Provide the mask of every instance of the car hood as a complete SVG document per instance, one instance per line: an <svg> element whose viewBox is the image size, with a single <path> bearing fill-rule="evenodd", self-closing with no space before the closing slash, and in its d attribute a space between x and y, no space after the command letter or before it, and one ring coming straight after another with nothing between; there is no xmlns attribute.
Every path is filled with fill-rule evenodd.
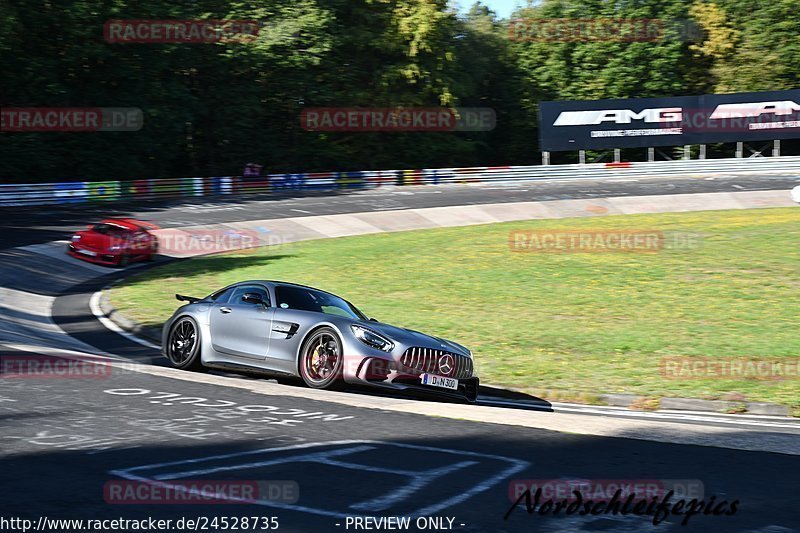
<svg viewBox="0 0 800 533"><path fill-rule="evenodd" d="M390 338L391 340L411 346L415 346L448 351L460 354L467 356L471 355L466 348L449 340L429 335L413 330L402 328L379 322L371 321L363 321L359 324L365 327Z"/></svg>
<svg viewBox="0 0 800 533"><path fill-rule="evenodd" d="M107 250L114 245L121 245L124 243L124 239L118 236L114 236L91 231L80 231L75 234L80 236L79 244L98 250Z"/></svg>

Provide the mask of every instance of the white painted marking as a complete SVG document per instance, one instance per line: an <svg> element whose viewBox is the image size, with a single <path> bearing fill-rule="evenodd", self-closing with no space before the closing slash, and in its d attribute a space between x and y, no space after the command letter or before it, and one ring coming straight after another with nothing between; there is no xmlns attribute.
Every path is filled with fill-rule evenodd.
<svg viewBox="0 0 800 533"><path fill-rule="evenodd" d="M553 412L588 414L592 414L641 419L700 422L709 423L717 423L731 425L743 425L761 427L768 427L800 429L800 423L786 422L782 423L718 417L710 415L699 415L679 413L641 412L627 410L623 408L580 406L576 404L560 404L552 403ZM479 398L477 404L490 405L506 405L516 407L532 407L530 402L496 399Z"/></svg>
<svg viewBox="0 0 800 533"><path fill-rule="evenodd" d="M298 212L306 214L313 214L313 212L305 210L292 208L294 209L290 209L291 211Z"/></svg>
<svg viewBox="0 0 800 533"><path fill-rule="evenodd" d="M64 356L71 356L78 357L83 360L88 359L96 360L100 362L106 361L114 366L121 367L128 365L127 360L121 357L112 355L100 355L88 352L42 346L13 343L3 343L1 345L15 350L43 355L48 355L65 358L70 358Z"/></svg>
<svg viewBox="0 0 800 533"><path fill-rule="evenodd" d="M468 489L449 498L412 512L408 516L429 516L461 503L486 490L528 466L528 462L503 456L433 447L368 440L344 440L337 441L300 444L163 463L159 463L109 471L110 474L178 491L179 486L161 480L168 479L190 478L215 472L285 464L297 462L317 462L346 468L406 475L413 479L410 485L406 485L375 499L349 506L354 509L381 510L408 497L426 484L416 480L433 472L440 475L475 464L479 461L462 461L431 471L414 471L387 469L366 465L336 461L332 457L352 454L376 449L381 446L388 446L504 462L510 465L496 474L473 485ZM354 446L340 450L326 450L318 453L297 455L270 460L165 473L150 478L134 473L139 471L191 464L195 465L206 462L292 450L304 450L316 447L341 445ZM224 493L200 491L201 496L215 499L241 502L341 518L354 515L349 513L270 501L236 498Z"/></svg>
<svg viewBox="0 0 800 533"><path fill-rule="evenodd" d="M94 293L90 299L90 309L94 316L108 329L119 334L127 339L149 348L156 350L160 353L160 347L146 340L140 338L124 330L105 316L100 307L99 301L102 295L102 290Z"/></svg>
<svg viewBox="0 0 800 533"><path fill-rule="evenodd" d="M23 246L17 249L28 251L49 257L72 265L104 274L114 270L110 267L95 264L72 257L66 253L66 248L67 241L54 241L46 243Z"/></svg>
<svg viewBox="0 0 800 533"><path fill-rule="evenodd" d="M394 471L387 469L374 469L371 471L382 471L386 473L400 475L404 474L413 476L409 484L399 489L379 497L350 506L350 508L367 512L377 512L390 509L394 505L414 494L437 479L461 469L480 464L476 461L462 461L435 469L411 474L407 471ZM337 466L343 466L347 467L345 463L331 461L325 463ZM358 464L349 467L358 469Z"/></svg>
<svg viewBox="0 0 800 533"><path fill-rule="evenodd" d="M314 454L304 455L300 457L296 456L286 458L246 463L241 463L234 465L222 466L210 468L176 472L158 475L153 478L160 481L174 479L189 478L211 474L219 472L263 467L294 462L309 462L326 463L332 457L374 450L375 446L356 446L358 447L346 448L339 450L328 450ZM369 470L372 468L362 464L364 470ZM398 471L392 471L388 473L398 474ZM308 447L308 444L295 446ZM320 443L311 443L317 447ZM291 446L283 448L291 450ZM382 468L377 471L386 472ZM258 450L263 452L266 450Z"/></svg>

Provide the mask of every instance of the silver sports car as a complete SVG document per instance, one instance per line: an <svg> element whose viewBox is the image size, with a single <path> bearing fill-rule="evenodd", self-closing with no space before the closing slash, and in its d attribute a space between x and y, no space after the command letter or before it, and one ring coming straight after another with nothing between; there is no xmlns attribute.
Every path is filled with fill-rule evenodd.
<svg viewBox="0 0 800 533"><path fill-rule="evenodd" d="M190 302L178 308L163 328L162 352L176 368L198 370L205 367L226 370L259 371L287 381L300 377L310 387L324 389L341 388L347 384L376 386L387 389L428 391L474 402L480 381L473 373L473 359L469 349L454 342L386 324L368 317L347 301L330 293L302 285L273 281L244 281L221 289L204 298L176 295L177 300Z"/></svg>

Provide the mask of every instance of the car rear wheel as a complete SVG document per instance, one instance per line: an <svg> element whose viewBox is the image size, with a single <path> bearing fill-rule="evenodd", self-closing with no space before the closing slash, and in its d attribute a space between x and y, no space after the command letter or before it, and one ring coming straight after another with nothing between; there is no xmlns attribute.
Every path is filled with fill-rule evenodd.
<svg viewBox="0 0 800 533"><path fill-rule="evenodd" d="M317 330L304 342L299 363L301 377L308 386L317 389L339 389L343 387L342 373L343 363L342 343L334 330L328 327L324 327Z"/></svg>
<svg viewBox="0 0 800 533"><path fill-rule="evenodd" d="M174 324L170 332L166 351L167 357L173 366L180 369L193 370L201 370L203 367L201 360L200 335L196 322L192 319L188 317L183 317Z"/></svg>
<svg viewBox="0 0 800 533"><path fill-rule="evenodd" d="M153 261L155 260L155 256L158 252L159 246L158 247L158 242L156 239L151 245L150 251L146 258L147 261Z"/></svg>

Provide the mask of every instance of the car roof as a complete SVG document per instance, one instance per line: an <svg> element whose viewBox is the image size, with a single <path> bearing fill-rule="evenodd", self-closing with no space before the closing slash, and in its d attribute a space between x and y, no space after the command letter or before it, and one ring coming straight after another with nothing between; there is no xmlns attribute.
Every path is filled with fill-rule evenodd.
<svg viewBox="0 0 800 533"><path fill-rule="evenodd" d="M140 226L133 221L129 219L118 219L111 218L105 219L99 223L104 224L113 225L125 230L134 231L139 230Z"/></svg>
<svg viewBox="0 0 800 533"><path fill-rule="evenodd" d="M232 286L244 284L262 284L275 286L276 285L282 285L295 287L309 289L321 292L328 292L321 289L305 285L290 282L286 282L278 280L245 280L238 282L234 283Z"/></svg>
<svg viewBox="0 0 800 533"><path fill-rule="evenodd" d="M245 280L231 284L225 288L233 287L245 284L258 284L272 286L280 285L299 288L308 289L332 295L341 298L337 295L328 291L314 287L295 283L276 280Z"/></svg>
<svg viewBox="0 0 800 533"><path fill-rule="evenodd" d="M108 218L101 221L101 223L110 224L129 230L142 230L159 229L159 227L154 224L144 221L128 218Z"/></svg>

